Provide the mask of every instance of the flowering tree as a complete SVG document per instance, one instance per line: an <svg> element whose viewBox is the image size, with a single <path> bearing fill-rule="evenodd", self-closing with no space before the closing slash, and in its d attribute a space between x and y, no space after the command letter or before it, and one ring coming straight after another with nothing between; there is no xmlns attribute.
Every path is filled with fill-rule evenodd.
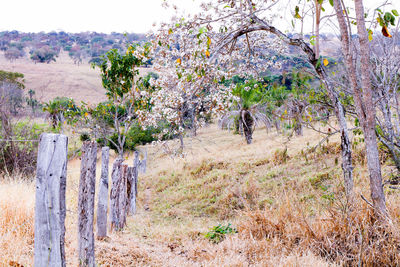
<svg viewBox="0 0 400 267"><path fill-rule="evenodd" d="M187 19L175 18L170 25L162 25L160 32L157 36L160 45L165 44L163 67L170 63L175 61L178 84L184 82L188 77L181 74L180 67L186 63L186 69L191 69L196 74L200 73L198 81L215 77L221 79L235 75L256 77L267 70L279 69L281 63L275 59L277 54L284 54L289 46L296 46L302 51L313 68L314 73L319 77L327 91L339 123L342 140L342 164L345 180L346 195L351 202L353 183L352 172L351 149L344 109L339 94L335 89L333 84L324 65L316 55L310 44L305 41L301 35L297 37L291 37L272 25L273 21L279 17L282 7L278 5L279 1L251 0L219 0L201 4L201 13ZM200 84L193 83L192 91L198 90ZM175 42L170 41L178 39L178 45L174 47ZM175 68L169 68L168 71L175 71Z"/></svg>
<svg viewBox="0 0 400 267"><path fill-rule="evenodd" d="M226 72L216 68L209 63L210 51L212 44L209 30L204 27L197 27L193 28L180 19L176 19L173 25L164 24L153 43L157 55L154 59L153 66L160 76L157 80L151 79L150 83L157 89L150 93L151 103L151 110L138 110L139 121L142 125L157 127L161 122L168 126L160 135L168 133L180 139L180 151L184 149L183 137L189 129L195 135L196 129L204 124L208 115L214 112L220 112L225 109L225 100L229 92L220 81L225 79Z"/></svg>
<svg viewBox="0 0 400 267"><path fill-rule="evenodd" d="M308 43L301 34L288 35L273 25L279 20L283 7L277 3L289 4L287 1L247 0L219 0L201 4L202 12L186 21L175 19L174 24L167 27L169 34L182 27L182 22L187 33L197 34L198 29L207 29L207 36L212 47L208 50L203 50L206 57L210 56L208 63L215 64L214 70L222 71L229 76L236 72L256 75L264 70L273 66L274 60L266 54L272 49L277 50L283 48L282 44L299 47L313 68L313 72L320 80L329 97L330 104L334 109L341 135L342 163L346 193L349 202L353 202L353 171L351 155L351 147L345 113L340 92L335 87L335 81L326 68L329 61L318 56L319 51L312 49L312 39ZM345 62L348 72L357 115L366 138L366 144L368 159L368 166L370 174L371 195L377 214L387 214L382 187L382 183L375 131L376 107L372 95L370 76L370 51L368 45L373 33L371 29L367 29L365 23L366 19L362 0L355 0L355 20L348 14L350 10L339 0L330 0L329 2L334 8L337 20L335 24L340 31L344 54ZM394 25L394 16L397 12L393 13L378 14L378 22L384 36L392 37L388 30L389 23ZM357 57L355 48L359 44L361 83L357 79L354 61ZM320 22L324 1L317 0L315 4L317 17ZM359 37L356 43L352 37L352 25L356 26ZM300 17L299 9L296 5L294 16L296 18ZM375 21L376 14L374 13L370 20ZM179 57L178 62L180 65L183 59ZM276 37L271 39L270 34ZM176 50L181 52L180 47Z"/></svg>

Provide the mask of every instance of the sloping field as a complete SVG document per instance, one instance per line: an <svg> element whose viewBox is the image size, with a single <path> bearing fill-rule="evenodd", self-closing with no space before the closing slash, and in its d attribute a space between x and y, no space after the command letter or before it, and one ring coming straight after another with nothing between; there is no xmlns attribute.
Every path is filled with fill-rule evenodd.
<svg viewBox="0 0 400 267"><path fill-rule="evenodd" d="M356 205L354 214L346 221L340 162L340 147L338 138L332 138L314 152L309 151L322 137L315 132L306 129L304 136L291 138L261 129L255 132L253 145L246 145L243 137L219 130L215 125L200 130L197 137L185 138L186 155L183 159L167 156L161 146L148 146L148 173L139 177L138 214L128 219L128 224L124 231L110 234L108 239L96 242L96 259L99 266L333 266L359 262L396 263L399 259L394 256L398 235L391 233L392 237L380 236L369 216L371 211L366 203L360 198L360 193L369 198L368 179L365 168L365 154L361 148L354 149ZM17 182L2 179L0 186L0 266L6 265L12 262L31 267L33 260L34 183L29 182ZM73 159L68 166L66 240L67 266L77 266L77 196L80 159ZM213 226L229 224L239 232L227 236L224 241L215 244L204 236ZM399 195L396 190L386 189L387 202L396 230L400 224ZM383 168L386 178L393 168L387 161ZM178 142L170 141L168 147L178 146ZM131 163L133 159L129 157L127 161Z"/></svg>
<svg viewBox="0 0 400 267"><path fill-rule="evenodd" d="M49 64L43 63L35 63L27 58L19 59L12 63L6 59L2 53L0 55L0 69L3 70L23 73L25 76L26 88L26 92L31 89L36 92L36 97L39 101L46 102L53 99L58 96L63 96L72 98L79 103L81 101L88 103L97 103L106 100L105 92L102 86L99 69L93 69L89 64L85 63L78 65L74 64L67 54L62 52L55 62ZM151 70L142 68L140 74L145 74Z"/></svg>

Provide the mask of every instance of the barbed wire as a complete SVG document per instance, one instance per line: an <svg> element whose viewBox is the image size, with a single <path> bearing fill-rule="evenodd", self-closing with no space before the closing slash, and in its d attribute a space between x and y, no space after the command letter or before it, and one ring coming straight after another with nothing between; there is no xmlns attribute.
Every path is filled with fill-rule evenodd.
<svg viewBox="0 0 400 267"><path fill-rule="evenodd" d="M39 140L21 140L5 139L0 139L0 142L39 142Z"/></svg>

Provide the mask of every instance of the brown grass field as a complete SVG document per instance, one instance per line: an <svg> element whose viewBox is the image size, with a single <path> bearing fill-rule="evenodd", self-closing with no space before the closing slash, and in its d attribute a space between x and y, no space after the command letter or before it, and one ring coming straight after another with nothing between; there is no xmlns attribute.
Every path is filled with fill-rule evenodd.
<svg viewBox="0 0 400 267"><path fill-rule="evenodd" d="M87 103L97 103L106 100L105 92L102 86L99 69L93 69L90 64L86 63L75 65L66 52L61 52L56 61L49 64L43 63L35 63L26 57L19 59L12 63L4 58L3 53L0 53L0 70L19 72L25 74L26 93L31 89L36 92L36 98L42 102L46 102L60 96L72 98L79 103L83 101ZM142 75L150 71L150 69L143 68L140 71Z"/></svg>
<svg viewBox="0 0 400 267"><path fill-rule="evenodd" d="M400 220L399 191L385 187L388 207L393 223L390 227L382 227L374 221L371 208L360 198L361 194L369 199L369 187L362 144L353 148L356 205L350 213L345 201L340 160L340 147L338 135L311 152L311 149L324 137L314 131L306 129L303 136L288 138L288 132L280 134L259 129L254 133L254 143L247 146L243 137L218 129L215 124L200 130L198 136L185 138L185 158L170 158L159 145L138 148L149 152L147 173L139 176L138 213L128 219L127 226L122 232L110 233L106 240L95 242L97 266L357 266L400 266ZM0 266L33 266L35 185L33 177L12 176L2 175L0 179ZM25 73L27 90L34 89L40 101L48 101L57 96L67 96L79 101L94 103L105 100L98 70L92 70L88 64L77 66L64 53L55 64L35 64L23 58L11 64L0 54L0 69ZM76 158L69 161L67 181L66 256L67 266L77 266L77 209L80 160ZM216 245L204 236L213 226L229 224L236 229L237 233L230 234L221 242ZM383 173L386 180L396 169L382 152ZM70 134L70 149L80 146L79 138ZM168 141L168 147L178 147L177 141ZM130 155L126 160L131 164L134 159ZM98 167L101 162L98 154Z"/></svg>

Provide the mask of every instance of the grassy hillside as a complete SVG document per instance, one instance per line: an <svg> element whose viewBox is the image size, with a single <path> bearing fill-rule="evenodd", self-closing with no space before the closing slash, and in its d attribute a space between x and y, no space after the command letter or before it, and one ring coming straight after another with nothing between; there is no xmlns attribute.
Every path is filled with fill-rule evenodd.
<svg viewBox="0 0 400 267"><path fill-rule="evenodd" d="M288 141L287 137L260 129L255 132L253 145L246 145L243 137L222 131L213 125L201 130L197 137L186 139L187 153L184 159L170 158L161 147L148 146L149 156L147 173L139 178L139 200L138 214L129 218L127 228L121 233L111 233L108 239L96 242L96 257L100 266L310 266L331 266L357 262L359 257L366 263L376 262L385 263L396 262L397 258L392 258L399 236L395 230L388 238L382 236L369 215L371 211L359 195L369 196L367 176L364 164L365 155L360 147L354 153L357 206L349 221L345 220L344 199L340 163L340 145L334 137L314 152L310 152L322 136L308 129L303 137L295 137ZM5 179L0 184L0 265L8 264L12 261L28 266L32 265L33 253L34 183L24 181L16 182ZM80 161L76 159L71 161L68 166L67 194L66 251L69 266L76 266L77 228L77 196ZM231 235L216 245L204 236L212 227L230 223L239 232ZM396 191L387 188L387 200L394 224L398 230L400 210L398 205L400 198ZM385 176L390 173L392 167L387 163L384 168ZM178 144L172 141L167 144L173 146Z"/></svg>
<svg viewBox="0 0 400 267"><path fill-rule="evenodd" d="M4 58L2 51L0 54L0 69L6 71L19 72L25 74L26 93L31 89L37 92L35 96L39 101L46 102L53 99L58 96L64 96L72 98L78 102L83 101L90 103L97 103L106 100L105 93L101 81L99 69L93 69L87 62L79 65L74 64L65 52L61 52L56 62L50 63L35 63L31 60L27 58L21 58L12 63ZM151 70L143 68L141 72L142 76Z"/></svg>

